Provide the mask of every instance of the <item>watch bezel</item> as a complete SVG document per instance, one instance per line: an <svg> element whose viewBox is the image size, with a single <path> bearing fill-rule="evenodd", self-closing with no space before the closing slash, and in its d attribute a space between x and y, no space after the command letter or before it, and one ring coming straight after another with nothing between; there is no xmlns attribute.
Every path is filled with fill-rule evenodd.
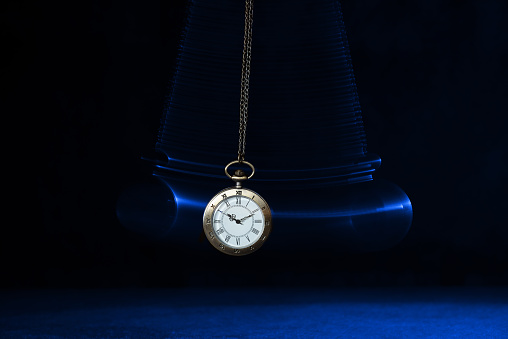
<svg viewBox="0 0 508 339"><path fill-rule="evenodd" d="M253 253L259 249L265 242L272 230L272 217L271 210L264 198L254 191L245 187L239 188L232 186L224 189L217 193L207 204L203 215L203 228L205 235L212 246L223 253L234 256L241 256ZM263 214L265 223L263 231L258 240L249 246L244 248L235 248L228 245L219 240L213 228L212 219L213 213L215 209L223 199L223 194L227 194L227 197L236 196L240 195L253 200L260 207ZM243 192L241 194L237 194L238 190ZM248 195L243 193L248 192L252 194Z"/></svg>

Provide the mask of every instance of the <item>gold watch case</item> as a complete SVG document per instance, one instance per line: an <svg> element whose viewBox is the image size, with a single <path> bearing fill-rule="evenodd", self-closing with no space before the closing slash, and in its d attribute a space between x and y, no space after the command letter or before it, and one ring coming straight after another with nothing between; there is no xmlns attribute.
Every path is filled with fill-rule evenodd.
<svg viewBox="0 0 508 339"><path fill-rule="evenodd" d="M203 226L204 232L209 242L218 250L223 253L234 256L241 256L253 253L259 249L264 244L272 229L272 214L269 206L263 198L257 193L249 189L242 187L229 187L217 193L206 206L203 217ZM216 208L221 202L232 196L243 196L253 201L259 206L264 218L264 227L261 236L254 242L243 248L235 248L220 240L213 227L213 215Z"/></svg>

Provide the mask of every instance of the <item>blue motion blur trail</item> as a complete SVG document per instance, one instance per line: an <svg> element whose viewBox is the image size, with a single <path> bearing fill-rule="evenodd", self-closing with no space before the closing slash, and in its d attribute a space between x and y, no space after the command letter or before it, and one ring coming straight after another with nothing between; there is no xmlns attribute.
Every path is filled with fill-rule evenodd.
<svg viewBox="0 0 508 339"><path fill-rule="evenodd" d="M264 248L304 245L308 248L372 251L390 247L401 241L409 230L412 219L412 207L408 196L396 184L373 178L381 163L379 156L368 152L362 116L340 4L334 0L287 0L273 1L255 0L249 106L246 145L246 159L256 167L256 175L244 185L265 198L273 210L273 232ZM157 238L163 238L177 246L210 249L195 242L202 230L202 214L206 202L222 189L234 185L224 174L224 165L237 158L238 126L244 23L244 2L233 0L195 0L190 3L175 74L160 128L156 148L166 159L153 161L154 175L162 186L156 195L144 192L142 188L125 193L119 200L117 215L126 227ZM154 206L148 211L135 207L147 205ZM159 223L145 214L158 215ZM146 219L154 221L148 228L145 224ZM156 189L151 186L146 189L153 193Z"/></svg>

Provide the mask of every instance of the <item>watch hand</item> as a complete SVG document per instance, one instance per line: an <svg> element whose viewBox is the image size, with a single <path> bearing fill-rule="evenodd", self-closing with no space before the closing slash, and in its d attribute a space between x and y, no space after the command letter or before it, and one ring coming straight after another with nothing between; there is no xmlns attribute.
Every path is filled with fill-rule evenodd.
<svg viewBox="0 0 508 339"><path fill-rule="evenodd" d="M240 218L240 222L241 222L250 217L254 215L255 214L251 214L247 216L241 219Z"/></svg>
<svg viewBox="0 0 508 339"><path fill-rule="evenodd" d="M224 214L230 218L230 220L234 220L237 224L241 224L241 220L239 220L235 218L230 214L227 214L219 210L220 213Z"/></svg>
<svg viewBox="0 0 508 339"><path fill-rule="evenodd" d="M242 221L244 220L240 220L238 219L232 218L232 220L233 220L238 224L242 224Z"/></svg>
<svg viewBox="0 0 508 339"><path fill-rule="evenodd" d="M235 220L237 220L233 218L231 214L228 214L223 212L219 210L218 212L219 212L229 217L230 219Z"/></svg>
<svg viewBox="0 0 508 339"><path fill-rule="evenodd" d="M231 214L228 214L223 212L219 210L218 212L219 212L227 216L231 219L234 219Z"/></svg>

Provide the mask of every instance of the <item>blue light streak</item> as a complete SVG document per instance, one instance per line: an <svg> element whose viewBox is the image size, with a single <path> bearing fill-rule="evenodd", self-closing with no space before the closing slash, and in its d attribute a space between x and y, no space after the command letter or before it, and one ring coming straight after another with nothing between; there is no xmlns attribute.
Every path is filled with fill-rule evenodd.
<svg viewBox="0 0 508 339"><path fill-rule="evenodd" d="M178 197L174 192L175 200L176 204L178 208L187 207L203 209L206 207L207 201L200 200L196 199L191 199L182 197Z"/></svg>
<svg viewBox="0 0 508 339"><path fill-rule="evenodd" d="M332 218L350 217L355 216L375 214L383 213L387 213L404 210L405 208L411 210L411 205L409 202L402 204L398 203L390 205L385 206L380 208L363 208L343 210L319 211L310 211L306 212L296 211L287 211L281 212L273 211L273 216L279 218L302 219Z"/></svg>

